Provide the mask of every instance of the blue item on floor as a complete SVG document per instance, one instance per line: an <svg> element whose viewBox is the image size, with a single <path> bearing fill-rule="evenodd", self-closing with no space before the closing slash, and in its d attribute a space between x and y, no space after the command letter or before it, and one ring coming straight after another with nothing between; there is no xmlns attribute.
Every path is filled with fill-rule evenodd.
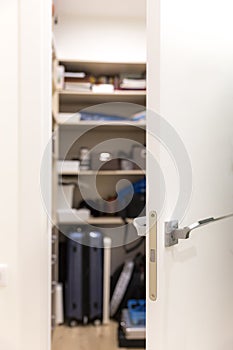
<svg viewBox="0 0 233 350"><path fill-rule="evenodd" d="M145 325L146 321L146 303L145 299L140 299L138 300L130 299L127 304L131 321L135 325Z"/></svg>

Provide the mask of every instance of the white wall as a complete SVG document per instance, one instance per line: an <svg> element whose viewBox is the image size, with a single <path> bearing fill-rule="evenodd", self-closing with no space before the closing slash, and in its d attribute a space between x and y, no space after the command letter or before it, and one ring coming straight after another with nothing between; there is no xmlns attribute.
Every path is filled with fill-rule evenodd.
<svg viewBox="0 0 233 350"><path fill-rule="evenodd" d="M0 187L1 199L0 204L1 220L0 243L0 263L7 263L9 266L9 283L8 287L0 288L0 348L6 350L16 350L19 343L19 286L18 282L19 272L19 267L18 246L19 238L18 225L19 221L18 212L18 112L19 103L18 96L18 50L17 43L18 7L17 0L8 1L4 0L1 4L0 19L0 38L1 44L0 67L0 104L1 108L0 129L1 164Z"/></svg>
<svg viewBox="0 0 233 350"><path fill-rule="evenodd" d="M57 55L59 59L68 60L92 61L96 62L100 61L105 62L121 62L125 63L130 62L146 62L146 27L145 18L127 18L117 17L113 18L105 17L81 17L77 15L69 16L61 14L58 19L58 23L54 28Z"/></svg>
<svg viewBox="0 0 233 350"><path fill-rule="evenodd" d="M55 0L56 14L74 15L81 17L95 16L104 17L134 18L138 18L145 19L146 7L146 0L117 0L119 1L111 0L97 0L99 1L88 0L84 1L80 0Z"/></svg>
<svg viewBox="0 0 233 350"><path fill-rule="evenodd" d="M0 289L0 348L4 350L29 350L33 349L42 350L49 348L49 330L50 322L48 313L49 309L49 273L50 259L49 244L49 228L40 193L40 167L42 155L50 134L50 85L51 80L50 71L50 30L51 4L47 1L9 0L1 2L0 21L1 54L0 59L0 102L1 106L0 131L0 139L2 152L1 190L1 222L0 245L0 263L7 263L9 267L9 283L7 287ZM48 182L50 177L48 163Z"/></svg>

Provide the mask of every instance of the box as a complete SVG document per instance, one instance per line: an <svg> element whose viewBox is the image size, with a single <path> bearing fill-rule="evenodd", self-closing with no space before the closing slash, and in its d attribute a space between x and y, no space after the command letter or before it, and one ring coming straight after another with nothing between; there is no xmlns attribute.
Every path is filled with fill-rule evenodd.
<svg viewBox="0 0 233 350"><path fill-rule="evenodd" d="M127 304L129 312L130 319L133 325L145 325L146 321L146 303L144 299L135 300L133 299L131 300L129 300Z"/></svg>
<svg viewBox="0 0 233 350"><path fill-rule="evenodd" d="M67 224L86 223L90 217L90 210L86 209L82 209L78 210L69 208L71 209L58 209L57 212L58 220L59 224Z"/></svg>
<svg viewBox="0 0 233 350"><path fill-rule="evenodd" d="M76 175L80 169L80 161L64 160L65 161L61 160L62 161L57 161L57 170L58 174L66 175L74 174Z"/></svg>
<svg viewBox="0 0 233 350"><path fill-rule="evenodd" d="M145 325L135 325L133 324L129 315L129 310L127 309L123 309L122 312L121 321L120 326L124 334L126 340L144 340L146 337L146 329Z"/></svg>

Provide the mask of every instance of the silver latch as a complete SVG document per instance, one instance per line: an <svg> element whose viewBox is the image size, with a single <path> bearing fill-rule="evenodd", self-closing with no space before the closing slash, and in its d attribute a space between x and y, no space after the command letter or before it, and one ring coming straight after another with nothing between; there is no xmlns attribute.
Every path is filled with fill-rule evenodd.
<svg viewBox="0 0 233 350"><path fill-rule="evenodd" d="M212 218L207 218L203 220L198 221L195 223L190 225L183 228L179 228L178 224L178 220L174 220L167 222L165 222L165 247L170 247L179 243L179 239L188 239L190 236L190 234L193 230L209 224L218 221L232 217L233 217L233 213L231 214L215 218L211 217Z"/></svg>
<svg viewBox="0 0 233 350"><path fill-rule="evenodd" d="M137 231L137 234L140 236L146 236L146 216L142 217L135 218L133 221L133 224L135 227Z"/></svg>

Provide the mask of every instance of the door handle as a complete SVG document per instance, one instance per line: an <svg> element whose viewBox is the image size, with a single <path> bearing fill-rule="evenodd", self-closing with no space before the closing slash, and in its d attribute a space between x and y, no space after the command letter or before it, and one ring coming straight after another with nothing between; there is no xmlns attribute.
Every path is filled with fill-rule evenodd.
<svg viewBox="0 0 233 350"><path fill-rule="evenodd" d="M154 210L149 213L149 296L152 301L156 301L157 297L157 214ZM134 219L133 223L136 229L139 236L145 236L147 231L146 226L146 217L140 217L135 219Z"/></svg>
<svg viewBox="0 0 233 350"><path fill-rule="evenodd" d="M183 228L179 228L178 224L178 220L174 220L167 222L165 222L165 247L170 247L179 243L179 239L187 239L190 237L190 233L194 230L207 225L215 222L233 217L233 213L226 215L215 218L213 217L207 218L203 220L198 221L190 225Z"/></svg>

